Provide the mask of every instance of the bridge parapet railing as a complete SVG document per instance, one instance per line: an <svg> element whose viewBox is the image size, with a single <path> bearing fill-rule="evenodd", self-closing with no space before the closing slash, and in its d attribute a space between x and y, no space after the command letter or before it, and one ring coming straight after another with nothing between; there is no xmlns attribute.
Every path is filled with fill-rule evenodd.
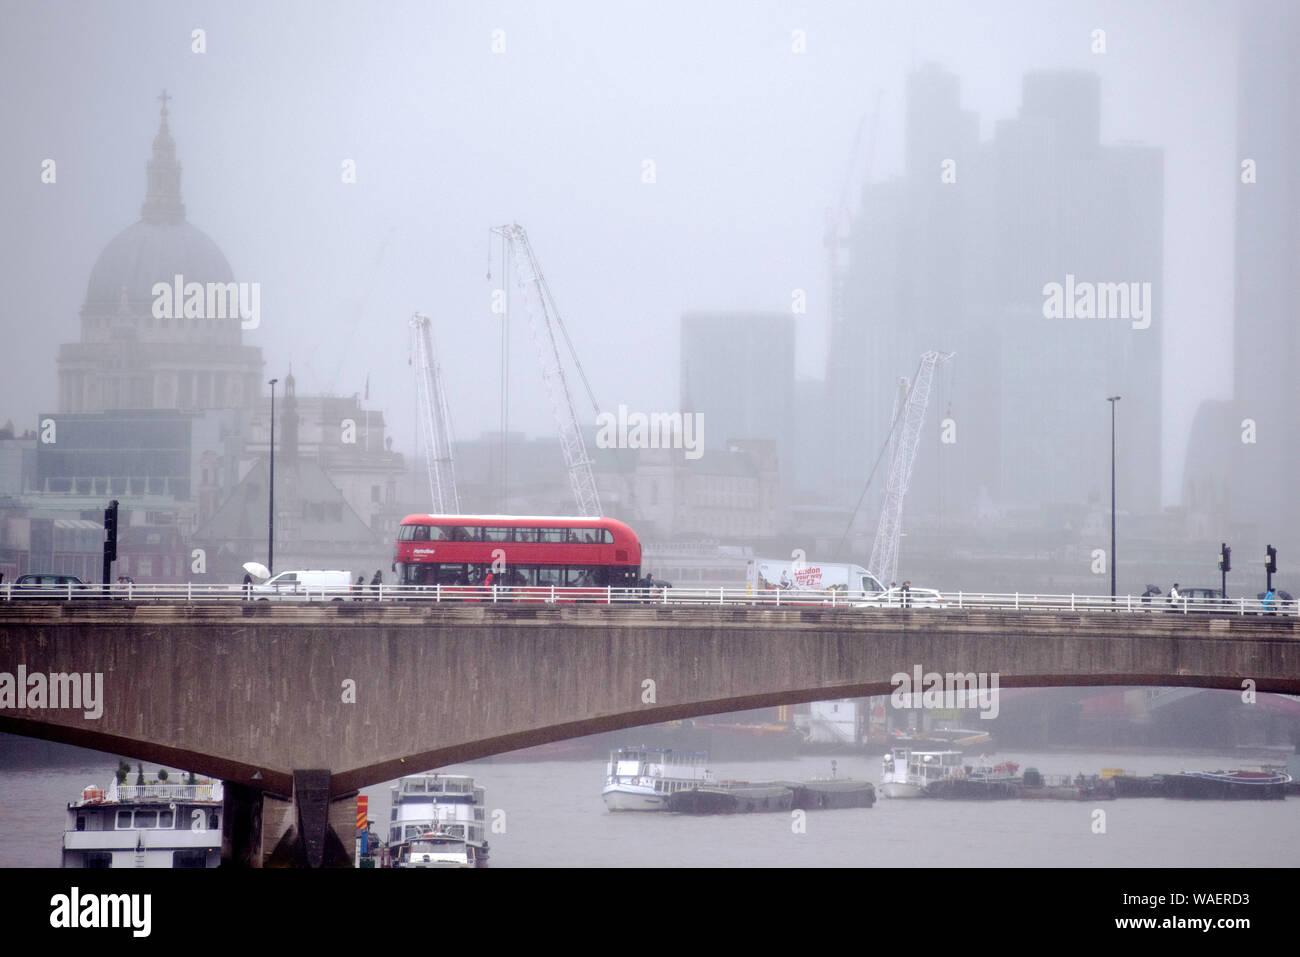
<svg viewBox="0 0 1300 957"><path fill-rule="evenodd" d="M950 610L1037 613L1089 613L1300 616L1300 601L1278 599L1146 596L1128 595L1002 593L920 590L905 596L896 590L880 593L806 589L756 589L748 587L673 587L659 584L636 588L597 586L405 585L321 586L268 594L237 584L206 583L19 586L8 582L0 585L0 603L38 601L72 602L189 603L297 602L442 603L575 603L622 605L736 605L773 608L826 607L865 614L887 611L928 612Z"/></svg>

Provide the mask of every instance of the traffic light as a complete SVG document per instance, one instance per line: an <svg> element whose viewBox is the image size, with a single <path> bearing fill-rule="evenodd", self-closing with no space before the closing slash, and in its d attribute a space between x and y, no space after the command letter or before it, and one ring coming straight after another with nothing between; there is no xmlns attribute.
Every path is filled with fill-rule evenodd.
<svg viewBox="0 0 1300 957"><path fill-rule="evenodd" d="M119 504L117 500L112 500L104 512L104 528L105 532L104 551L104 556L108 563L117 559L117 531L118 509Z"/></svg>
<svg viewBox="0 0 1300 957"><path fill-rule="evenodd" d="M1221 543L1221 552L1219 560L1219 567L1222 573L1226 573L1231 571L1231 547L1225 543Z"/></svg>
<svg viewBox="0 0 1300 957"><path fill-rule="evenodd" d="M1265 566L1266 572L1271 575L1277 572L1277 550L1271 544L1266 547L1266 562Z"/></svg>

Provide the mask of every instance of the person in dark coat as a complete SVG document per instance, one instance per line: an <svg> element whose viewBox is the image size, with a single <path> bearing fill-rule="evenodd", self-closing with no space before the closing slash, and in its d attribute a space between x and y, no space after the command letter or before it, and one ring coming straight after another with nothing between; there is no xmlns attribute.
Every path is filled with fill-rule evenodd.
<svg viewBox="0 0 1300 957"><path fill-rule="evenodd" d="M251 574L246 572L243 579L244 600L252 600L252 590L253 580Z"/></svg>
<svg viewBox="0 0 1300 957"><path fill-rule="evenodd" d="M381 585L383 580L381 570L377 569L370 583L372 592L373 592L376 600L379 599Z"/></svg>

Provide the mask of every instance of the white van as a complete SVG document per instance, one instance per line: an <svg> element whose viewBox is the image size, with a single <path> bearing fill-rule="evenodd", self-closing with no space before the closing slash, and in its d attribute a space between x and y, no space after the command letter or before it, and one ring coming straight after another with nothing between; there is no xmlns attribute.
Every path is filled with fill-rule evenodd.
<svg viewBox="0 0 1300 957"><path fill-rule="evenodd" d="M780 590L803 590L820 591L831 590L858 595L875 594L885 591L884 586L866 569L856 565L840 563L828 563L756 558L747 563L747 580L752 593Z"/></svg>
<svg viewBox="0 0 1300 957"><path fill-rule="evenodd" d="M295 570L282 572L263 583L252 586L253 598L260 600L282 599L287 600L327 600L342 601L351 597L352 576L350 572L341 570Z"/></svg>

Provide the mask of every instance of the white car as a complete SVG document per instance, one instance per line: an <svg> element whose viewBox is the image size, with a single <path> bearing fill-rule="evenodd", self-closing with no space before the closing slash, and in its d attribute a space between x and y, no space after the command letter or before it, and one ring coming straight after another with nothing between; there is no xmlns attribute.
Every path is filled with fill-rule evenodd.
<svg viewBox="0 0 1300 957"><path fill-rule="evenodd" d="M873 596L862 602L855 603L855 607L863 608L882 607L948 608L948 602L940 592L934 589L911 587L905 592L901 587L895 587Z"/></svg>
<svg viewBox="0 0 1300 957"><path fill-rule="evenodd" d="M328 600L341 601L353 597L374 597L370 594L352 593L351 572L339 570L295 570L283 572L260 584L252 586L252 598L259 600Z"/></svg>

